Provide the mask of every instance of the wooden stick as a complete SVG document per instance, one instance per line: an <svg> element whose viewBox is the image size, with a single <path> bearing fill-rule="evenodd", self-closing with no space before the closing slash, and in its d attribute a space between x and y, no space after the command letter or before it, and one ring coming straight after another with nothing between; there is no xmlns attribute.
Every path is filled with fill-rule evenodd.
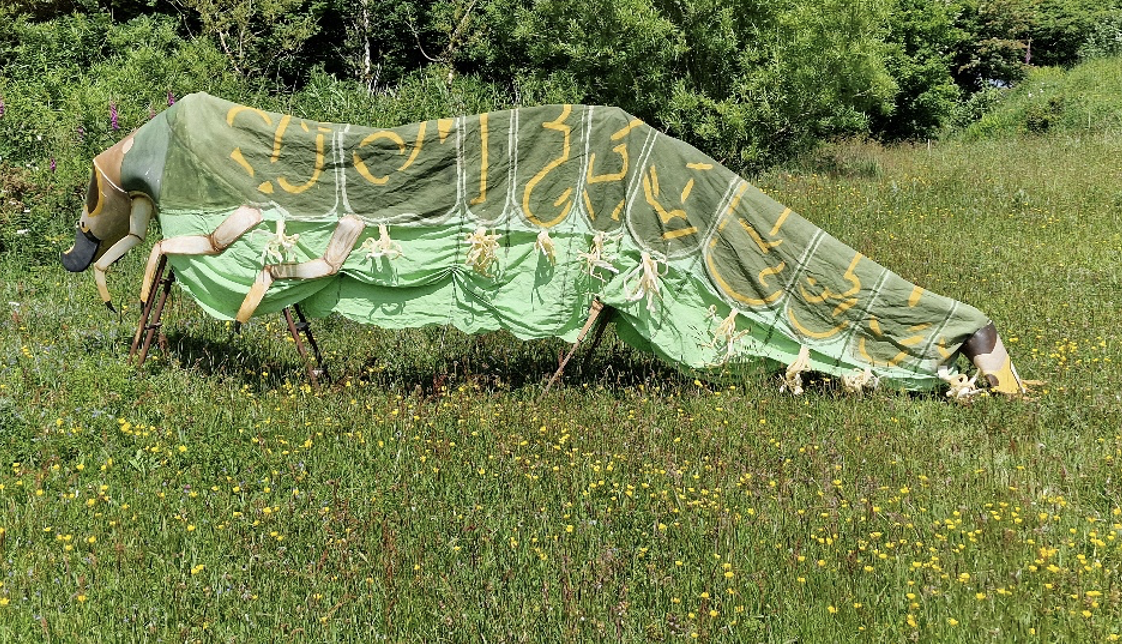
<svg viewBox="0 0 1122 644"><path fill-rule="evenodd" d="M552 386L560 377L564 369L579 347L581 343L598 318L604 306L599 300L594 299L590 308L590 314L586 322L577 337L571 349L560 363L558 368L546 385L543 394L548 393Z"/></svg>
<svg viewBox="0 0 1122 644"><path fill-rule="evenodd" d="M161 256L158 265L153 275L152 281L147 289L148 295L144 305L137 329L130 347L129 357L130 361L134 358L139 348L141 339L150 318L157 297L156 292L156 286L162 278L167 263L166 256Z"/></svg>

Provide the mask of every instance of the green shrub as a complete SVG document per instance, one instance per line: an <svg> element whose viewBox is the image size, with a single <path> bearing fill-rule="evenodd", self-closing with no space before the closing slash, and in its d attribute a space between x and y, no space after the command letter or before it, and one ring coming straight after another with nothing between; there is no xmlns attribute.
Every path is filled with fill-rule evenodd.
<svg viewBox="0 0 1122 644"><path fill-rule="evenodd" d="M1080 59L1087 60L1098 58L1116 57L1122 55L1122 12L1117 12L1103 18L1094 25L1084 44L1080 48L1078 54Z"/></svg>
<svg viewBox="0 0 1122 644"><path fill-rule="evenodd" d="M1054 68L1034 68L1026 80L1015 88L1002 91L996 103L977 105L985 112L974 122L966 126L962 133L967 139L997 138L1055 131L1079 132L1113 130L1122 126L1122 57L1088 60L1069 70ZM988 103L991 99L987 96L984 101Z"/></svg>

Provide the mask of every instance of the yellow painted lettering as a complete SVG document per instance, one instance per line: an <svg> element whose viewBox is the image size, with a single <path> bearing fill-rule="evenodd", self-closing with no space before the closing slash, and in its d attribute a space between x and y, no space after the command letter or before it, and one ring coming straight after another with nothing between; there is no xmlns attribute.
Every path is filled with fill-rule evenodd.
<svg viewBox="0 0 1122 644"><path fill-rule="evenodd" d="M683 190L680 197L680 202L684 204L684 203L688 198L695 184L695 180L692 178L690 178Z"/></svg>
<svg viewBox="0 0 1122 644"><path fill-rule="evenodd" d="M410 155L404 164L397 169L398 172L403 171L410 167L416 160L421 152L426 131L427 122L421 122L419 125L417 137L414 147Z"/></svg>
<svg viewBox="0 0 1122 644"><path fill-rule="evenodd" d="M705 254L706 263L710 273L721 290L739 302L751 307L760 307L769 305L779 300L784 294L783 289L778 289L761 298L752 297L736 291L720 273L711 252ZM777 274L786 268L785 262L781 262L778 266L763 269L758 276L761 285L767 288L766 277ZM715 246L718 238L714 237L710 244L711 248Z"/></svg>
<svg viewBox="0 0 1122 644"><path fill-rule="evenodd" d="M676 239L694 234L698 232L698 228L695 226L690 226L690 227L678 230L670 231L664 233L660 236L666 240L671 240Z"/></svg>
<svg viewBox="0 0 1122 644"><path fill-rule="evenodd" d="M738 218L737 220L745 231L747 232L763 253L768 254L771 248L777 247L783 243L783 240L777 240L768 242L764 240L754 228L743 219Z"/></svg>
<svg viewBox="0 0 1122 644"><path fill-rule="evenodd" d="M559 215L549 220L541 220L533 212L530 203L532 193L537 186L547 175L569 159L571 142L570 138L572 128L565 123L571 113L572 105L564 105L561 113L557 119L543 124L543 128L561 132L563 136L561 154L538 172L527 184L523 194L522 207L525 214L531 221L545 228L549 228L564 220L570 212L572 205L571 201L563 208Z"/></svg>
<svg viewBox="0 0 1122 644"><path fill-rule="evenodd" d="M607 182L617 182L625 179L629 168L629 161L628 148L626 144L620 144L611 149L620 157L622 166L619 172L612 173L594 174L594 168L596 161L596 153L590 153L589 162L586 172L586 181L588 185ZM595 221L596 216L587 187L583 192L584 201L590 218ZM611 140L618 140L627 134L636 123L643 124L637 120L630 125L618 131L612 135ZM613 212L611 218L618 221L624 203L622 199Z"/></svg>
<svg viewBox="0 0 1122 644"><path fill-rule="evenodd" d="M272 120L269 114L260 109L239 105L233 107L228 111L226 119L228 125L232 127L234 125L234 121L237 115L244 111L249 111L254 113L260 117L268 126L272 127Z"/></svg>
<svg viewBox="0 0 1122 644"><path fill-rule="evenodd" d="M619 181L625 179L629 166L628 150L626 144L620 144L611 150L621 157L622 163L622 168L619 172L594 175L593 170L596 158L596 154L592 152L586 174L587 182L590 184Z"/></svg>
<svg viewBox="0 0 1122 644"><path fill-rule="evenodd" d="M570 187L565 190L554 203L553 206L561 206L565 201L569 199L573 189Z"/></svg>
<svg viewBox="0 0 1122 644"><path fill-rule="evenodd" d="M640 119L633 119L628 125L616 132L610 137L612 141L616 141L620 140L629 134L634 129L644 124Z"/></svg>
<svg viewBox="0 0 1122 644"><path fill-rule="evenodd" d="M918 286L915 286L908 300L908 306L913 308L918 305L923 295L924 289Z"/></svg>
<svg viewBox="0 0 1122 644"><path fill-rule="evenodd" d="M879 366L896 367L906 359L909 354L905 351L901 351L891 358L887 360L877 360L868 352L866 338L860 337L858 344L858 351L862 358L874 366Z"/></svg>
<svg viewBox="0 0 1122 644"><path fill-rule="evenodd" d="M316 137L316 153L315 164L312 176L308 181L300 185L294 185L288 182L286 178L280 176L277 180L278 185L287 192L293 194L299 194L305 192L316 184L321 176L324 165L325 157L325 152L324 135L320 132Z"/></svg>
<svg viewBox="0 0 1122 644"><path fill-rule="evenodd" d="M234 149L230 156L238 164L252 177L255 175L255 170L244 157L239 147Z"/></svg>
<svg viewBox="0 0 1122 644"><path fill-rule="evenodd" d="M786 220L792 212L790 208L785 208L777 220L775 224L769 232L769 236L775 237L779 232L782 226Z"/></svg>
<svg viewBox="0 0 1122 644"><path fill-rule="evenodd" d="M481 144L481 159L479 195L471 200L471 205L478 205L486 202L487 184L488 160L488 113L483 113L479 117Z"/></svg>
<svg viewBox="0 0 1122 644"><path fill-rule="evenodd" d="M720 221L718 225L718 232L723 232L723 231L729 220L729 216L733 214L747 188L747 184L742 183L738 187L730 203Z"/></svg>
<svg viewBox="0 0 1122 644"><path fill-rule="evenodd" d="M821 332L813 331L798 321L793 308L788 308L788 315L789 320L799 333L807 337L820 340L830 338L844 330L848 325L850 321L843 321L829 330Z"/></svg>
<svg viewBox="0 0 1122 644"><path fill-rule="evenodd" d="M455 123L455 119L439 119L437 122L437 126L440 144L444 142L454 128Z"/></svg>
<svg viewBox="0 0 1122 644"><path fill-rule="evenodd" d="M376 177L371 173L358 153L360 149L381 139L388 139L398 147L400 153L404 153L405 149L405 142L399 135L392 131L388 130L383 130L372 133L362 140L353 154L353 164L355 168L361 176L371 183L377 185L384 185L388 180L388 175L381 177Z"/></svg>
<svg viewBox="0 0 1122 644"><path fill-rule="evenodd" d="M275 163L279 160L283 142L283 138L291 121L291 116L285 114L281 119L274 136L273 149L270 162Z"/></svg>
<svg viewBox="0 0 1122 644"><path fill-rule="evenodd" d="M644 195L647 202L656 212L664 225L674 219L687 219L686 211L680 209L668 210L658 201L658 187L657 174L654 166L652 165L648 173L643 175L643 182Z"/></svg>

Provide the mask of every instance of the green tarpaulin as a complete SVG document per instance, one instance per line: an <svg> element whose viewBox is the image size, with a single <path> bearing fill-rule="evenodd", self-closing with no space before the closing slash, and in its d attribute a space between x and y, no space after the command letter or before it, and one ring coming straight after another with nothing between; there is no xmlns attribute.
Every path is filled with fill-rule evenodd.
<svg viewBox="0 0 1122 644"><path fill-rule="evenodd" d="M535 107L381 129L310 121L236 105L202 93L184 98L138 131L121 169L124 189L153 196L164 238L209 234L235 210L248 204L262 210L265 221L217 256L170 256L178 281L211 316L233 319L265 264L305 262L322 256L340 218L353 213L366 225L338 274L317 280L277 280L254 314L273 312L298 301L313 316L336 314L389 329L449 324L469 333L506 329L522 339L556 336L572 341L586 320L594 297L617 311L617 331L625 341L687 368L721 369L792 363L806 346L812 370L840 376L869 369L883 381L913 390L942 385L936 371L954 357L963 341L990 322L978 309L919 288L851 249L688 144L665 135L616 108L570 105Z"/></svg>

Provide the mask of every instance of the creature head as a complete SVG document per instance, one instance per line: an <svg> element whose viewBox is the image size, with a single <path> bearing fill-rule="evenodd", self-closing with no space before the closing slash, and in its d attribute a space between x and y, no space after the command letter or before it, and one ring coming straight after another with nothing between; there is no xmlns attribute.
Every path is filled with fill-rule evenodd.
<svg viewBox="0 0 1122 644"><path fill-rule="evenodd" d="M85 270L117 242L128 234L132 204L130 196L121 186L121 169L123 157L133 145L133 135L129 136L96 157L93 162L93 170L82 215L76 226L76 238L71 248L61 254L61 260L67 271L80 272Z"/></svg>

